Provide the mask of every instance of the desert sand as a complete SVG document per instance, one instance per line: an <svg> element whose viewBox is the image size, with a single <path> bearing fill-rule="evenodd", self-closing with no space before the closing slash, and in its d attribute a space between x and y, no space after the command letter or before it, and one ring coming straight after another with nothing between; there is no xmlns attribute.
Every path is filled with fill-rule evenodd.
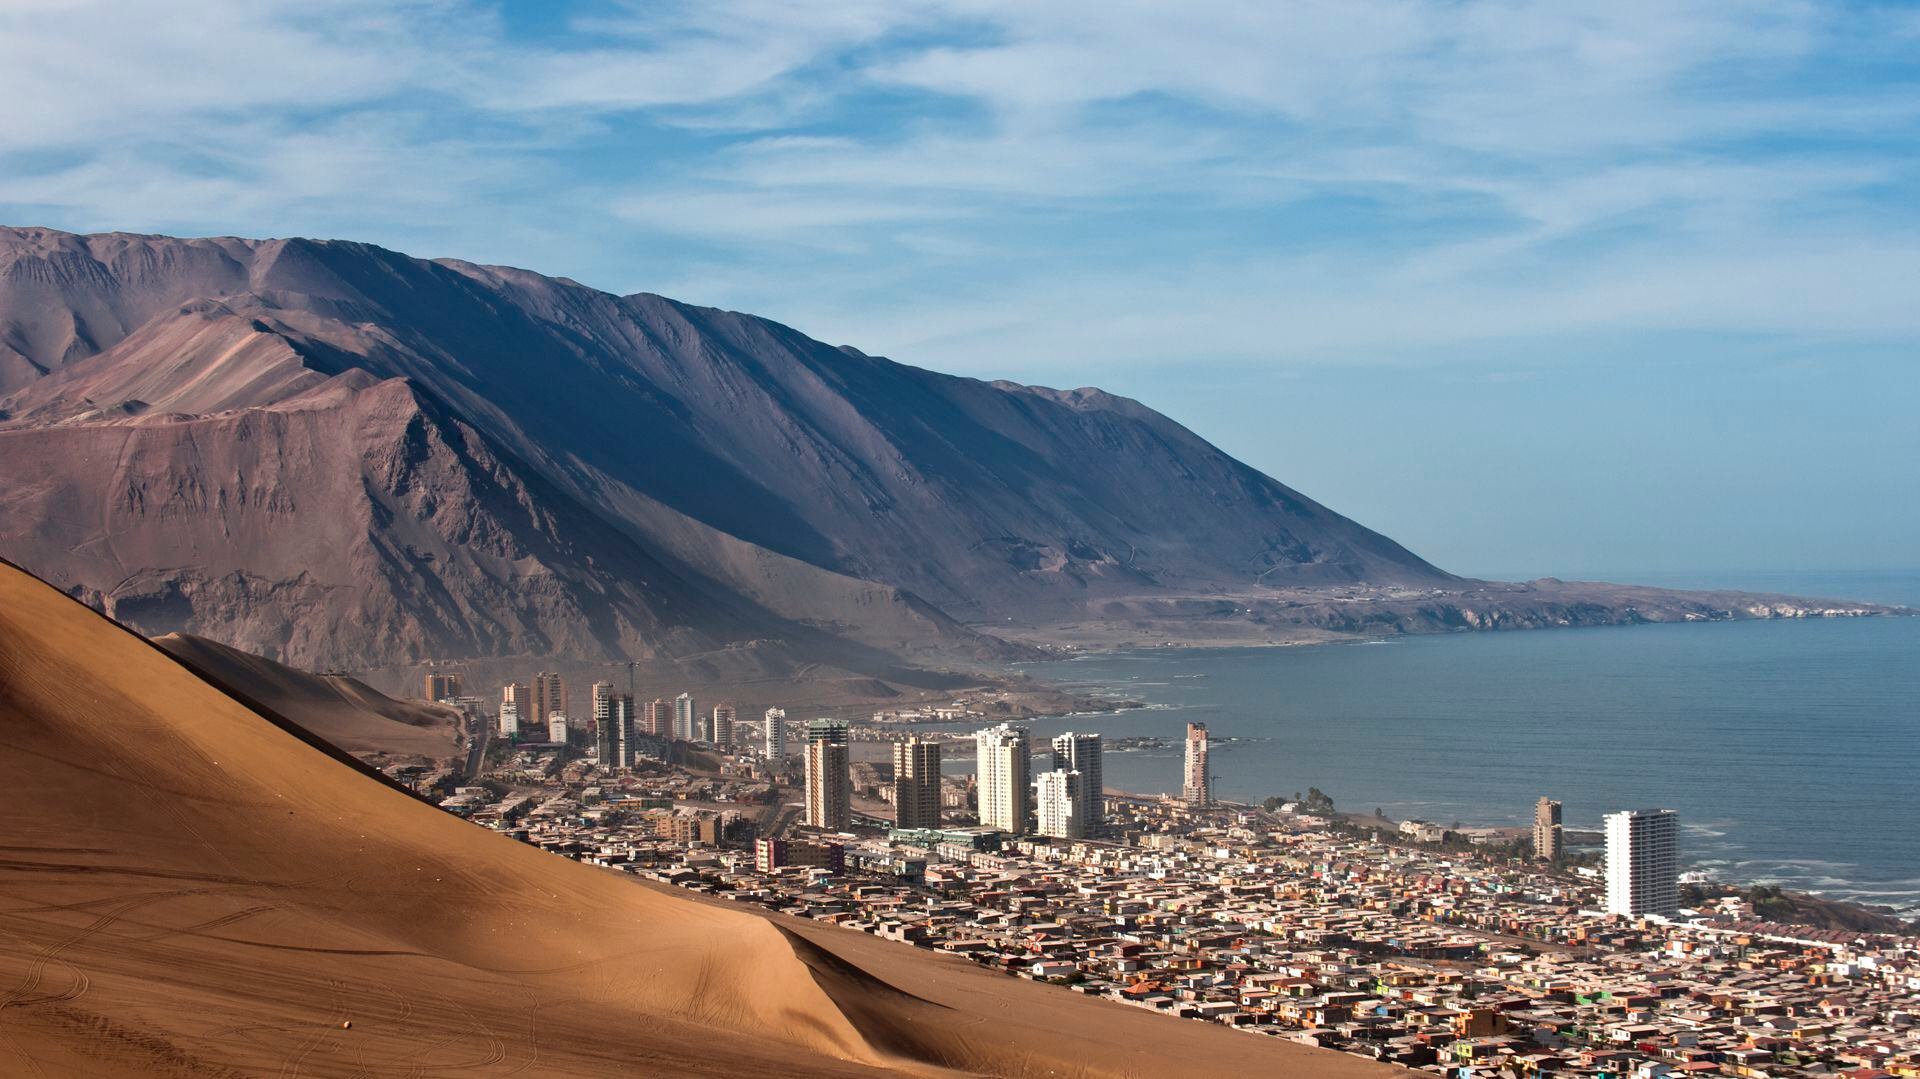
<svg viewBox="0 0 1920 1079"><path fill-rule="evenodd" d="M233 683L224 693L151 644L11 566L0 567L0 929L0 1075L86 1075L846 1075L956 1071L1006 1075L1388 1075L1394 1070L1338 1054L1148 1013L994 975L965 963L844 931L705 902L545 853L448 816L398 790Z"/></svg>
<svg viewBox="0 0 1920 1079"><path fill-rule="evenodd" d="M192 634L170 633L153 639L154 643L191 670L218 685L242 687L249 699L297 722L303 729L348 752L443 760L459 754L457 713L452 707L419 700L398 700L383 694L352 677L309 673Z"/></svg>

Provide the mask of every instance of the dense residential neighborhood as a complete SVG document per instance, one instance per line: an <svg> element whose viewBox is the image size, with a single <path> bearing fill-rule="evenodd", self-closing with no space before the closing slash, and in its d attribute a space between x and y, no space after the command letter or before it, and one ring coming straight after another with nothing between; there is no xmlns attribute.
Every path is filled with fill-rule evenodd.
<svg viewBox="0 0 1920 1079"><path fill-rule="evenodd" d="M1421 821L1368 832L1310 802L1259 807L1216 802L1207 794L1204 727L1189 732L1188 792L1197 798L1104 796L1097 837L1061 838L980 826L957 777L946 776L934 826L896 827L881 815L904 777L865 763L840 776L854 798L846 827L808 827L802 793L819 791L784 753L788 732L748 739L744 720L728 744L634 737L623 767L608 768L560 743L499 747L481 778L397 767L389 773L471 820L570 857L725 899L857 929L1084 994L1455 1076L1742 1077L1920 1076L1920 939L1767 923L1738 896L1666 918L1610 914L1601 872L1560 860L1538 863ZM825 721L792 725L794 745L910 739L897 731ZM1557 804L1543 799L1535 848L1560 853ZM981 751L1004 755L1021 733L1004 725L981 733ZM1098 768L1098 738L1068 737L1082 767ZM802 769L845 756L800 756Z"/></svg>

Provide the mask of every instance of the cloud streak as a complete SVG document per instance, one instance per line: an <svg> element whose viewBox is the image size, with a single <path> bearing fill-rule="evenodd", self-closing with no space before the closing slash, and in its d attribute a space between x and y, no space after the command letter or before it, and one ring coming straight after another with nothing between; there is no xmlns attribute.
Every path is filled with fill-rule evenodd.
<svg viewBox="0 0 1920 1079"><path fill-rule="evenodd" d="M1009 363L1072 371L1106 364L1420 362L1459 358L1463 342L1534 341L1612 329L1894 338L1920 331L1896 296L1916 245L1914 150L1920 98L1903 64L1920 23L1894 9L1790 0L1715 3L1345 0L1293 4L847 3L825 10L757 2L603 5L527 23L522 12L456 0L303 3L197 0L141 22L110 4L13 4L0 14L0 98L21 104L0 118L0 211L11 219L82 228L331 233L568 273L607 287L699 290L688 299L768 311L822 335L956 369L1002 373Z"/></svg>

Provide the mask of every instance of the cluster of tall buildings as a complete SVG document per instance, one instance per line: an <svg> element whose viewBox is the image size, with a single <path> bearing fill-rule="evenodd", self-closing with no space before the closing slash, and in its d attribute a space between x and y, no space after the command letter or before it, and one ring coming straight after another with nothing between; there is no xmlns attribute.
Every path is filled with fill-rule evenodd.
<svg viewBox="0 0 1920 1079"><path fill-rule="evenodd" d="M529 683L514 681L503 686L498 721L499 736L514 741L530 736L551 742L585 744L590 734L595 757L610 769L631 769L638 736L707 743L722 748L732 748L736 740L736 706L724 701L702 715L691 693L681 693L670 703L661 697L637 706L633 694L616 692L613 684L602 680L591 685L591 726L572 717L569 711L568 690L561 674L539 671ZM456 697L461 687L458 674L428 674L427 692Z"/></svg>
<svg viewBox="0 0 1920 1079"><path fill-rule="evenodd" d="M1034 776L1031 742L1026 730L1005 724L977 732L975 785L979 820L982 826L1016 834L1037 834L1061 838L1082 838L1104 825L1102 743L1099 734L1067 733L1052 739L1052 769ZM843 830L851 825L851 789L847 723L841 720L819 719L806 724L805 769L805 824L817 828ZM942 742L915 736L892 744L893 797L896 827L921 830L940 827L942 815ZM773 731L780 729L785 713L768 714L768 755L776 756Z"/></svg>
<svg viewBox="0 0 1920 1079"><path fill-rule="evenodd" d="M1604 816L1606 912L1636 918L1646 916L1672 917L1679 911L1679 820L1676 812L1662 808L1614 812ZM1562 803L1544 796L1536 802L1531 844L1535 859L1558 862L1566 856Z"/></svg>
<svg viewBox="0 0 1920 1079"><path fill-rule="evenodd" d="M976 733L976 786L978 813L981 825L1017 834L1035 833L1056 838L1083 838L1104 824L1102 745L1099 735L1068 732L1052 739L1051 769L1034 776L1028 732L1006 723Z"/></svg>
<svg viewBox="0 0 1920 1079"><path fill-rule="evenodd" d="M459 697L464 695L462 679L458 673L430 673L425 676L425 686L424 699L435 702Z"/></svg>

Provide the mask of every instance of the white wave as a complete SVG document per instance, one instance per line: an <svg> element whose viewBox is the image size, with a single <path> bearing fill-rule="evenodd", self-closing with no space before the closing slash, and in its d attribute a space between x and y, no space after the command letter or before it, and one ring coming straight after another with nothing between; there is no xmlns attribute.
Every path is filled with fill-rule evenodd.
<svg viewBox="0 0 1920 1079"><path fill-rule="evenodd" d="M1737 862L1738 866L1773 867L1777 869L1802 868L1827 871L1857 869L1859 864L1851 862L1840 862L1812 859L1756 859Z"/></svg>

